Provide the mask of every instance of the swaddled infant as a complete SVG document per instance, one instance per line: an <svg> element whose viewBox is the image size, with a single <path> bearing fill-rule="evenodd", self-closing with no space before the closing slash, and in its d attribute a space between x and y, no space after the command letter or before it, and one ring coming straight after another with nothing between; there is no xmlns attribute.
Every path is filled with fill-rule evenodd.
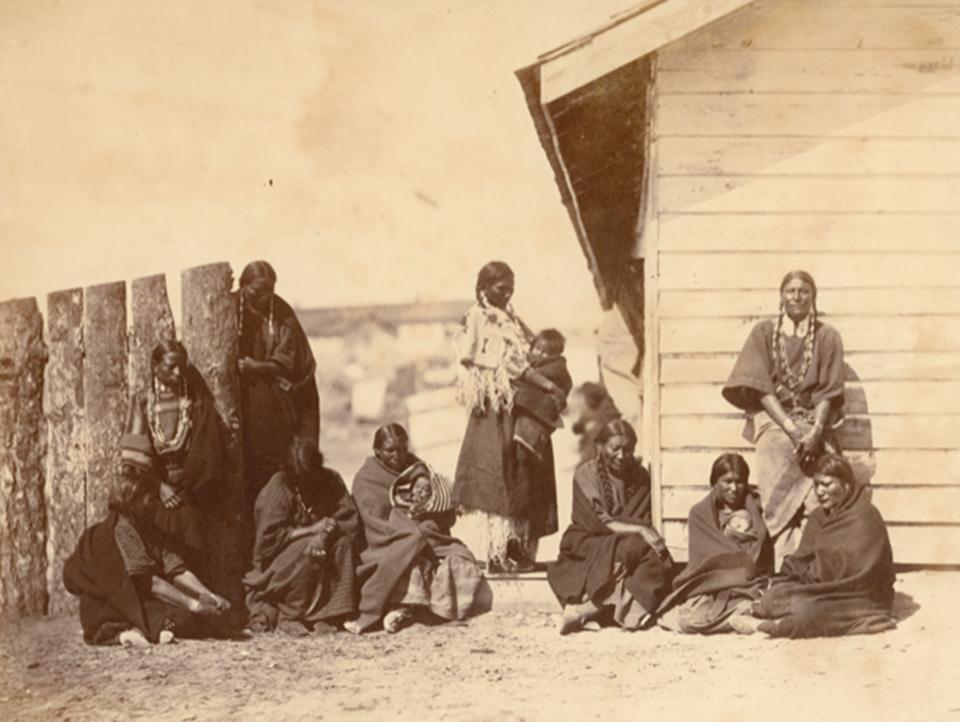
<svg viewBox="0 0 960 722"><path fill-rule="evenodd" d="M750 512L746 509L741 509L732 512L723 524L723 532L725 536L736 541L743 541L749 539L757 539L753 526L753 520Z"/></svg>

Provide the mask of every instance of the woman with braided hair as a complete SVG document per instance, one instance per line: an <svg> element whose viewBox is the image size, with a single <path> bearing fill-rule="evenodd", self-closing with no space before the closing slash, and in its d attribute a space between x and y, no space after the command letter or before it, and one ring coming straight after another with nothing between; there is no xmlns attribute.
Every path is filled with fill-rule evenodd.
<svg viewBox="0 0 960 722"><path fill-rule="evenodd" d="M477 302L467 311L457 341L459 359L458 400L471 411L455 471L454 500L464 512L457 524L457 532L492 571L524 572L533 570L538 539L557 532L556 482L552 446L548 438L540 456L527 452L524 446L514 443L514 383L521 381L553 397L561 409L564 405L566 393L529 363L528 353L533 334L514 312L510 302L514 289L514 273L506 263L493 261L480 268L475 289Z"/></svg>
<svg viewBox="0 0 960 722"><path fill-rule="evenodd" d="M574 475L572 522L563 535L557 562L548 565L548 581L563 609L560 627L561 635L573 632L606 613L625 630L643 629L652 622L654 613L669 590L672 573L672 561L660 534L652 528L650 479L645 469L633 455L638 438L631 426L620 418L607 423L597 436L597 456L579 466Z"/></svg>
<svg viewBox="0 0 960 722"><path fill-rule="evenodd" d="M239 279L238 308L239 358L247 507L251 518L254 503L261 489L283 467L294 438L302 439L319 449L320 416L318 391L315 376L316 365L310 345L293 309L274 292L278 275L267 261L253 261L245 267Z"/></svg>
<svg viewBox="0 0 960 722"><path fill-rule="evenodd" d="M755 444L758 452L753 472L760 492L765 524L774 542L776 565L778 570L783 558L796 549L806 513L817 505L813 496L812 467L825 449L838 450L831 432L841 420L844 389L843 343L839 332L817 318L815 280L806 271L790 271L780 284L780 312L778 318L759 321L750 333L722 392L727 401L746 412L748 419L743 435Z"/></svg>
<svg viewBox="0 0 960 722"><path fill-rule="evenodd" d="M152 507L152 522L158 531L166 536L169 544L202 579L209 572L204 530L207 518L217 503L224 462L223 435L211 393L197 370L189 362L186 348L177 340L163 339L156 344L151 355L151 383L147 389L132 395L121 445L121 459L149 465L159 478L159 503Z"/></svg>

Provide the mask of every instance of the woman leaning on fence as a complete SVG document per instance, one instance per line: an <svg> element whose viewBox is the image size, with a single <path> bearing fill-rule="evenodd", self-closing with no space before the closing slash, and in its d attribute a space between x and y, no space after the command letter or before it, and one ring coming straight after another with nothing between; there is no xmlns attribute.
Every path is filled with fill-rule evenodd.
<svg viewBox="0 0 960 722"><path fill-rule="evenodd" d="M240 276L238 300L239 355L247 504L251 510L259 492L275 473L281 470L294 438L301 438L319 449L320 411L315 374L316 364L307 338L293 309L274 292L278 276L267 261L254 261L247 265Z"/></svg>
<svg viewBox="0 0 960 722"><path fill-rule="evenodd" d="M159 478L159 502L153 510L153 524L168 537L191 568L203 575L206 569L205 519L216 500L223 473L224 450L220 422L215 410L213 398L196 369L189 364L186 349L176 340L163 340L156 345L151 355L151 375L149 387L131 397L123 442L125 459L137 454L140 461L153 467Z"/></svg>

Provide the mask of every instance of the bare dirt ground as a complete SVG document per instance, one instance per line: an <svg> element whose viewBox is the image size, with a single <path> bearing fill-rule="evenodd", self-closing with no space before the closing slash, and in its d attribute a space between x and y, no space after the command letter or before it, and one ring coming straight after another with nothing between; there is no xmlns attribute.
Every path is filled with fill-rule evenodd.
<svg viewBox="0 0 960 722"><path fill-rule="evenodd" d="M413 627L392 636L380 633L357 638L344 634L296 639L273 635L242 641L186 641L147 648L85 647L76 620L67 617L39 619L0 627L0 720L242 719L447 720L736 720L761 716L773 719L960 720L960 676L956 669L960 638L956 601L960 596L960 572L912 572L899 575L897 607L901 622L898 630L875 636L827 640L775 641L758 636L684 637L658 630L629 634L612 628L559 638L551 614L493 612L461 626Z"/></svg>

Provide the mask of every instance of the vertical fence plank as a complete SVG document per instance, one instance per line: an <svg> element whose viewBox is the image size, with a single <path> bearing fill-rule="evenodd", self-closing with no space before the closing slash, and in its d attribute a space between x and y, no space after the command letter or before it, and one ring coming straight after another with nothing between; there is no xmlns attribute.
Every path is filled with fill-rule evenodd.
<svg viewBox="0 0 960 722"><path fill-rule="evenodd" d="M124 282L114 282L85 288L83 335L85 355L83 373L86 437L86 523L91 525L105 516L111 482L119 467L119 442L125 420L127 405L127 354L126 291Z"/></svg>
<svg viewBox="0 0 960 722"><path fill-rule="evenodd" d="M248 562L243 545L243 462L239 418L239 391L237 323L234 297L232 293L232 273L228 263L217 263L185 270L182 275L182 337L191 361L205 380L215 400L217 412L226 429L226 451L225 472L220 493L221 503L215 518L211 520L211 568L213 584L232 600L239 602L242 598L239 580Z"/></svg>
<svg viewBox="0 0 960 722"><path fill-rule="evenodd" d="M63 588L62 575L63 563L72 551L86 524L85 480L86 476L83 431L83 297L81 288L49 293L47 302L48 316L47 320L49 355L45 383L45 410L47 422L46 493L47 525L47 588L49 597L48 612L53 614L75 611L77 601Z"/></svg>
<svg viewBox="0 0 960 722"><path fill-rule="evenodd" d="M155 345L160 340L176 338L175 325L169 302L164 275L160 274L136 279L131 284L131 332L129 341L130 395L146 390L150 380L150 356Z"/></svg>
<svg viewBox="0 0 960 722"><path fill-rule="evenodd" d="M46 354L43 338L43 321L35 300L31 298L0 302L0 551L0 617L9 618L31 614L44 614L47 604L46 579L46 516L44 500L44 480L45 430L43 420L43 378Z"/></svg>

